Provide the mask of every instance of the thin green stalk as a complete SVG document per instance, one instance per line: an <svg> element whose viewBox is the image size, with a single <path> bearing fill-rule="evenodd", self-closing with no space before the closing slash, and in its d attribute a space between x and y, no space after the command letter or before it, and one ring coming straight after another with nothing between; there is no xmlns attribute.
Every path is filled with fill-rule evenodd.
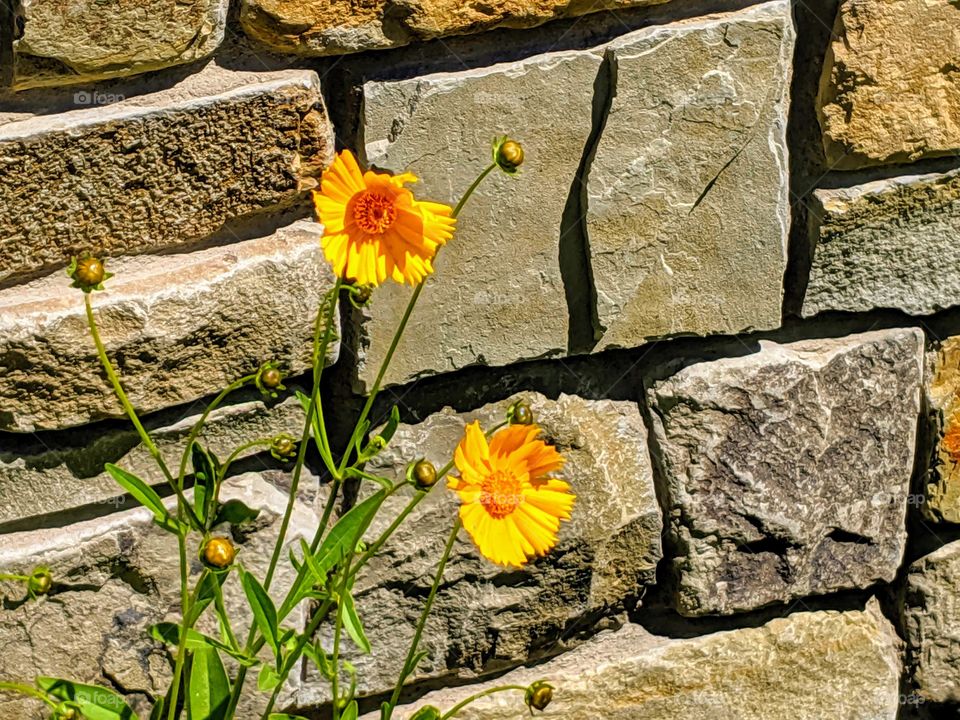
<svg viewBox="0 0 960 720"><path fill-rule="evenodd" d="M259 446L268 447L273 443L272 439L261 439L251 441L244 444L235 449L227 458L221 466L218 476L218 481L225 479L227 472L232 463L235 462L240 455L247 450Z"/></svg>
<svg viewBox="0 0 960 720"><path fill-rule="evenodd" d="M454 524L443 553L429 594L419 619L411 645L406 657L402 670L389 702L384 720L389 720L399 700L405 680L416 669L416 656L425 626L443 577L444 571L461 526L459 518Z"/></svg>
<svg viewBox="0 0 960 720"><path fill-rule="evenodd" d="M362 427L367 418L381 387L382 382L404 331L425 284L425 280L417 285L405 310L371 390L345 451L339 470L341 474L345 471L351 453L351 449L357 441ZM452 212L452 216L456 219L466 203L485 178L497 167L496 163L490 163L477 177L465 192Z"/></svg>
<svg viewBox="0 0 960 720"><path fill-rule="evenodd" d="M181 457L177 478L179 486L182 490L186 472L186 466L194 443L197 439L208 417L228 395L254 379L257 375L248 375L232 383L220 392L206 408L191 430L186 441L185 449Z"/></svg>
<svg viewBox="0 0 960 720"><path fill-rule="evenodd" d="M195 586L194 590L188 597L182 620L182 626L180 631L174 672L170 690L170 696L168 710L168 720L174 720L177 716L177 705L179 698L180 683L182 678L186 655L186 645L188 633L196 619L191 617L192 612L198 598L200 588L209 571L205 569Z"/></svg>
<svg viewBox="0 0 960 720"><path fill-rule="evenodd" d="M57 703L52 700L43 692L31 686L22 683L4 682L0 682L0 691L16 692L37 699L41 700L54 709L57 707Z"/></svg>
<svg viewBox="0 0 960 720"><path fill-rule="evenodd" d="M456 713L471 703L483 697L501 692L517 690L526 693L528 687L517 685L504 685L488 689L470 696L456 705L449 711L441 716L440 720L448 720L456 715Z"/></svg>
<svg viewBox="0 0 960 720"><path fill-rule="evenodd" d="M240 647L237 639L233 631L231 623L225 605L221 586L219 582L214 582L215 602L215 606L230 645L233 650L240 651Z"/></svg>
<svg viewBox="0 0 960 720"><path fill-rule="evenodd" d="M97 326L93 311L89 292L84 294L86 316L90 332L95 344L99 359L118 398L146 448L156 462L177 496L179 504L190 514L193 521L200 527L199 520L186 500L182 490L175 481L168 468L160 452L143 426L135 410L130 402L108 357Z"/></svg>
<svg viewBox="0 0 960 720"><path fill-rule="evenodd" d="M30 580L29 576L19 575L16 574L0 573L0 581L19 581L25 582Z"/></svg>

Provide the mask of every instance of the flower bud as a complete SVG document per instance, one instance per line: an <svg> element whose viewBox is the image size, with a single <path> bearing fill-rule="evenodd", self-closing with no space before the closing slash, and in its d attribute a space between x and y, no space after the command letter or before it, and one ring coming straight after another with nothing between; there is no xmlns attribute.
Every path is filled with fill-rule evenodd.
<svg viewBox="0 0 960 720"><path fill-rule="evenodd" d="M517 401L510 406L507 411L507 419L510 424L531 425L534 421L534 414L528 403L521 401Z"/></svg>
<svg viewBox="0 0 960 720"><path fill-rule="evenodd" d="M355 307L361 308L367 305L373 297L374 286L369 284L353 286L350 295L350 300Z"/></svg>
<svg viewBox="0 0 960 720"><path fill-rule="evenodd" d="M103 289L103 282L112 277L112 273L106 272L104 263L101 259L87 255L78 258L74 258L67 270L67 274L73 281L72 286L80 289L87 293Z"/></svg>
<svg viewBox="0 0 960 720"><path fill-rule="evenodd" d="M212 537L207 542L203 550L203 560L210 566L216 569L225 569L231 565L236 555L236 550L230 541L225 538L217 537Z"/></svg>
<svg viewBox="0 0 960 720"><path fill-rule="evenodd" d="M270 447L270 453L276 459L282 461L286 461L294 459L297 454L297 444L294 438L286 434L280 434L272 439Z"/></svg>
<svg viewBox="0 0 960 720"><path fill-rule="evenodd" d="M434 706L428 705L419 709L411 716L410 720L440 720L441 716L440 710Z"/></svg>
<svg viewBox="0 0 960 720"><path fill-rule="evenodd" d="M409 466L407 472L407 479L415 485L418 489L425 490L430 488L437 483L437 471L432 462L422 458Z"/></svg>
<svg viewBox="0 0 960 720"><path fill-rule="evenodd" d="M524 157L524 153L521 145L514 140L508 140L501 145L499 149L498 159L501 166L508 170L515 170L523 163Z"/></svg>
<svg viewBox="0 0 960 720"><path fill-rule="evenodd" d="M282 383L282 376L279 370L275 368L268 368L261 376L261 380L265 387L271 389L275 389Z"/></svg>
<svg viewBox="0 0 960 720"><path fill-rule="evenodd" d="M263 394L272 398L277 398L277 391L281 391L286 389L282 383L283 375L279 368L272 362L267 362L262 365L255 376L255 383L258 388Z"/></svg>
<svg viewBox="0 0 960 720"><path fill-rule="evenodd" d="M83 717L78 708L73 703L63 702L56 707L51 720L82 720Z"/></svg>
<svg viewBox="0 0 960 720"><path fill-rule="evenodd" d="M34 595L40 595L47 594L51 589L53 585L53 578L49 569L45 567L37 567L31 573L27 582L29 592Z"/></svg>
<svg viewBox="0 0 960 720"><path fill-rule="evenodd" d="M553 687L545 681L536 681L527 688L525 695L525 702L531 711L535 709L541 711L545 710L552 700L553 696Z"/></svg>

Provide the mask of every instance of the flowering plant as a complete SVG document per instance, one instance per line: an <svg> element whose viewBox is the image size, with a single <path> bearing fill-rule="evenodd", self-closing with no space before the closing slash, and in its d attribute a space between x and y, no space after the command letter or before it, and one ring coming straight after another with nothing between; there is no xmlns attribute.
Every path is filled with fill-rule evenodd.
<svg viewBox="0 0 960 720"><path fill-rule="evenodd" d="M406 186L418 179L410 173L395 175L362 170L349 150L338 154L314 195L316 212L325 229L321 245L337 279L318 307L313 344L312 391L301 397L306 419L300 439L285 434L248 443L221 461L200 442L206 419L234 390L251 385L273 399L285 390L281 368L270 362L228 386L214 398L190 432L176 468L170 466L141 423L108 356L94 316L91 298L110 276L101 259L86 255L74 261L68 271L74 287L82 289L90 334L113 390L176 497L169 509L151 485L111 463L105 469L134 499L151 511L157 524L177 539L180 569L180 621L153 625L151 637L173 648L173 676L167 693L154 699L150 720L233 720L250 673L256 671L263 720L298 720L296 716L274 710L285 682L297 663L307 658L331 685L331 720L357 720L356 669L342 658L347 637L364 653L372 650L351 593L356 577L418 504L456 467L446 484L461 502L392 695L381 707L381 720L390 720L404 687L425 655L419 643L458 532L464 528L484 556L497 564L519 567L554 547L561 521L569 518L575 498L566 482L550 476L563 465L563 456L541 439L530 408L521 402L512 406L501 424L485 430L476 422L469 425L450 462L438 469L427 460L412 458L404 478L397 483L367 472L366 464L389 444L401 420L396 406L382 429L370 437L371 409L439 249L453 238L459 212L483 179L497 168L513 176L524 160L521 146L501 137L493 145L493 159L454 207L417 200ZM328 350L336 339L335 316L342 295L355 304L370 303L376 287L390 280L415 288L345 450L333 452L319 388ZM246 568L230 538L230 530L255 518L258 512L235 500L220 502L220 488L239 452L258 444L279 460L292 463L289 497L265 575L259 578ZM0 681L0 691L20 692L45 704L57 720L132 720L138 717L123 697L106 688L40 676L33 685ZM313 444L333 482L314 537L289 556L295 578L282 598L274 587L308 450ZM428 705L414 713L417 720L448 720L478 696L503 691L520 691L529 710L544 710L552 696L552 686L542 681L526 687L504 685L468 698L445 712ZM363 539L386 499L408 484L416 491L380 536L366 543ZM239 582L253 618L244 636L225 607L223 588L225 582ZM368 483L377 489L331 524L335 500L348 479ZM24 583L30 598L46 595L57 583L48 568L35 568L28 574L2 574L0 578ZM214 615L221 631L217 638L196 629L203 615ZM309 608L303 630L284 624L301 604ZM333 624L332 644L326 647L316 636L323 622ZM198 556L204 568L192 587L189 576L190 556ZM187 490L188 469L192 469L193 491Z"/></svg>

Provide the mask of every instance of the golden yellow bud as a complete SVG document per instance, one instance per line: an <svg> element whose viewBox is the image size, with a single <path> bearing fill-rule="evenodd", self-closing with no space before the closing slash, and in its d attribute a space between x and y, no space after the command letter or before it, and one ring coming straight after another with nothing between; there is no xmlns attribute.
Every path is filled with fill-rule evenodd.
<svg viewBox="0 0 960 720"><path fill-rule="evenodd" d="M500 147L498 153L498 164L504 169L510 171L516 170L524 162L524 152L522 146L517 142L513 140L506 140Z"/></svg>
<svg viewBox="0 0 960 720"><path fill-rule="evenodd" d="M510 406L507 413L507 419L510 424L531 425L534 421L534 414L530 406L525 402L519 401Z"/></svg>
<svg viewBox="0 0 960 720"><path fill-rule="evenodd" d="M209 539L204 548L203 553L203 558L206 563L211 566L218 569L225 569L231 565L236 555L236 550L230 541L224 538L218 537L214 537Z"/></svg>
<svg viewBox="0 0 960 720"><path fill-rule="evenodd" d="M529 708L541 711L545 710L552 700L553 696L553 687L544 681L537 681L528 687L525 696L525 701Z"/></svg>
<svg viewBox="0 0 960 720"><path fill-rule="evenodd" d="M433 463L425 459L419 459L412 467L410 473L410 478L419 489L428 489L437 483L437 471Z"/></svg>

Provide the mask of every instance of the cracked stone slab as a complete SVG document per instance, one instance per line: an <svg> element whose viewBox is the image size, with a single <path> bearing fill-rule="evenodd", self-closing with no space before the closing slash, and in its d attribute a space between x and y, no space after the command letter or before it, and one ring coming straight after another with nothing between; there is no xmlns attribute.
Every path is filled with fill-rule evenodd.
<svg viewBox="0 0 960 720"><path fill-rule="evenodd" d="M465 531L460 534L445 572L444 583L425 630L423 647L432 653L418 668L419 678L471 679L479 674L514 666L577 642L575 630L603 624L602 616L637 601L646 586L655 583L656 565L661 556L661 515L655 494L644 426L636 403L609 400L593 401L562 394L556 402L534 393L523 393L465 414L448 408L415 425L401 424L389 446L366 469L394 481L403 477L408 463L423 454L439 468L450 460L467 424L477 418L486 429L503 421L507 407L519 397L529 402L548 442L554 443L568 460L561 473L578 496L571 521L562 525L557 548L520 570L501 568L481 558ZM359 612L375 648L374 655L351 657L358 670L362 693L389 691L395 680L460 503L442 484L421 503L359 577L354 591ZM410 498L399 493L388 500L368 533L371 540L379 536ZM328 700L328 686L312 673L298 701L302 707Z"/></svg>
<svg viewBox="0 0 960 720"><path fill-rule="evenodd" d="M605 0L599 4L577 0L492 0L481 5L464 4L449 0L375 0L359 5L348 5L328 0L241 0L239 20L247 35L277 52L311 56L334 55L395 47L439 37L474 33L499 27L510 28L534 27L553 19L578 16L594 12L660 4L667 0Z"/></svg>
<svg viewBox="0 0 960 720"><path fill-rule="evenodd" d="M802 310L804 317L831 310L857 312L883 308L895 308L911 314L929 314L960 304L960 277L955 270L960 264L960 251L956 239L960 231L960 169L949 172L903 176L840 189L820 189L812 193L816 204L811 215L810 237L814 248L810 275Z"/></svg>
<svg viewBox="0 0 960 720"><path fill-rule="evenodd" d="M0 187L0 281L68 265L70 257L84 251L113 255L147 252L199 241L221 230L226 224L269 209L275 210L295 203L333 157L333 133L322 102L318 76L312 71L282 71L270 73L230 73L216 67L199 73L175 92L163 92L110 105L32 117L13 114L0 127L0 161L6 180Z"/></svg>
<svg viewBox="0 0 960 720"><path fill-rule="evenodd" d="M924 337L918 329L892 329L834 339L810 340L784 345L763 341L758 351L746 356L690 365L669 378L654 383L648 393L653 410L654 438L663 475L671 546L674 605L683 615L729 614L804 597L892 581L902 560L906 539L905 518L920 406Z"/></svg>
<svg viewBox="0 0 960 720"><path fill-rule="evenodd" d="M593 87L602 60L596 52L545 53L522 61L456 73L440 73L398 82L371 82L364 85L364 120L367 158L372 165L393 171L412 171L422 178L414 189L418 196L454 205L489 161L492 138L508 133L523 144L526 158L520 175L512 178L499 171L490 174L461 213L454 238L441 250L405 336L384 380L389 385L477 364L494 366L566 353L569 322L559 255L565 209L590 132ZM358 385L365 393L372 384L412 290L391 284L379 288L360 321Z"/></svg>
<svg viewBox="0 0 960 720"><path fill-rule="evenodd" d="M153 524L152 514L142 507L62 528L40 530L5 536L0 553L0 569L5 572L27 572L40 563L50 567L57 584L50 595L22 604L22 585L0 584L7 606L0 616L0 673L6 681L30 681L39 674L60 677L122 689L139 711L148 703L147 694L164 692L172 674L172 662L167 651L145 634L152 623L178 620L179 576L176 539ZM262 512L253 526L234 536L244 567L263 578L287 496L253 473L226 480L222 499L239 499ZM17 696L0 694L0 713L3 717L31 720L46 719L42 704ZM225 603L238 628L244 628L252 620L236 573L224 585ZM293 515L289 536L291 544L303 537L310 539L318 521L311 509L298 504ZM281 562L276 576L274 597L279 597L293 580L293 569ZM251 693L244 699L240 716L249 717L260 703ZM287 621L294 626L302 626L305 620L302 606ZM190 564L191 583L197 580L203 567L195 560ZM218 636L215 621L205 616L202 629ZM284 695L291 697L297 686L293 682ZM191 549L200 539L193 535Z"/></svg>
<svg viewBox="0 0 960 720"><path fill-rule="evenodd" d="M925 491L923 511L928 520L960 523L960 336L952 336L941 341L936 348L927 353L925 387L928 428L934 441Z"/></svg>
<svg viewBox="0 0 960 720"><path fill-rule="evenodd" d="M14 44L14 88L19 89L48 85L60 85L135 74L188 63L210 56L224 39L229 0L138 0L134 2L104 2L100 0L21 0L15 6L14 22L17 29Z"/></svg>
<svg viewBox="0 0 960 720"><path fill-rule="evenodd" d="M300 220L267 236L178 255L125 257L107 264L116 275L107 281L107 290L92 293L92 303L103 340L130 398L139 412L149 412L201 398L256 370L264 361L273 360L293 374L309 368L315 315L321 298L333 285L334 275L322 256L319 241L322 226ZM124 412L102 372L86 323L82 292L69 287L69 279L60 273L0 291L0 408L0 429L24 432L69 427L108 417L122 417ZM328 358L335 362L339 348L337 344Z"/></svg>
<svg viewBox="0 0 960 720"><path fill-rule="evenodd" d="M818 108L827 163L836 169L851 169L880 164L912 162L921 158L956 153L960 148L960 34L960 6L953 0L843 0L838 7L832 41L825 58L818 100Z"/></svg>
<svg viewBox="0 0 960 720"><path fill-rule="evenodd" d="M596 349L637 346L650 338L681 334L731 333L779 327L789 216L786 128L794 39L790 3L780 0L736 12L647 28L622 36L606 49L616 90L588 177L586 226L601 336Z"/></svg>
<svg viewBox="0 0 960 720"><path fill-rule="evenodd" d="M524 685L546 678L555 686L553 702L538 716L568 720L676 720L823 720L828 717L849 720L896 720L899 708L900 642L894 629L883 616L875 600L863 611L798 612L754 628L735 629L681 640L654 635L635 624L601 634L588 643L546 663L513 672L486 683L434 691L413 704L397 708L396 720L411 720L415 708L433 705L445 711L472 694L502 684ZM527 712L520 692L494 694L471 704L456 714L464 720L516 720Z"/></svg>
<svg viewBox="0 0 960 720"><path fill-rule="evenodd" d="M152 485L165 485L165 479L133 427L80 427L67 436L31 438L18 434L0 434L0 496L5 500L0 507L0 533L5 532L4 526L13 523L20 527L24 519L34 516L65 512L75 508L96 504L110 505L117 509L127 509L133 501L102 468L108 462L121 466ZM240 402L216 408L207 419L201 439L202 445L222 459L247 442L286 433L299 438L305 418L301 404L293 396L274 404L266 403L258 392L247 396ZM148 416L144 421L153 441L165 457L179 459L190 431L200 417L202 402L192 412L177 418ZM263 451L261 447L246 449L237 456L238 462Z"/></svg>
<svg viewBox="0 0 960 720"><path fill-rule="evenodd" d="M960 678L956 672L960 659L960 641L956 629L960 623L960 606L957 589L960 585L960 541L954 541L912 563L907 574L904 607L905 629L908 648L908 664L915 689L919 696L930 702L947 703L960 703Z"/></svg>

